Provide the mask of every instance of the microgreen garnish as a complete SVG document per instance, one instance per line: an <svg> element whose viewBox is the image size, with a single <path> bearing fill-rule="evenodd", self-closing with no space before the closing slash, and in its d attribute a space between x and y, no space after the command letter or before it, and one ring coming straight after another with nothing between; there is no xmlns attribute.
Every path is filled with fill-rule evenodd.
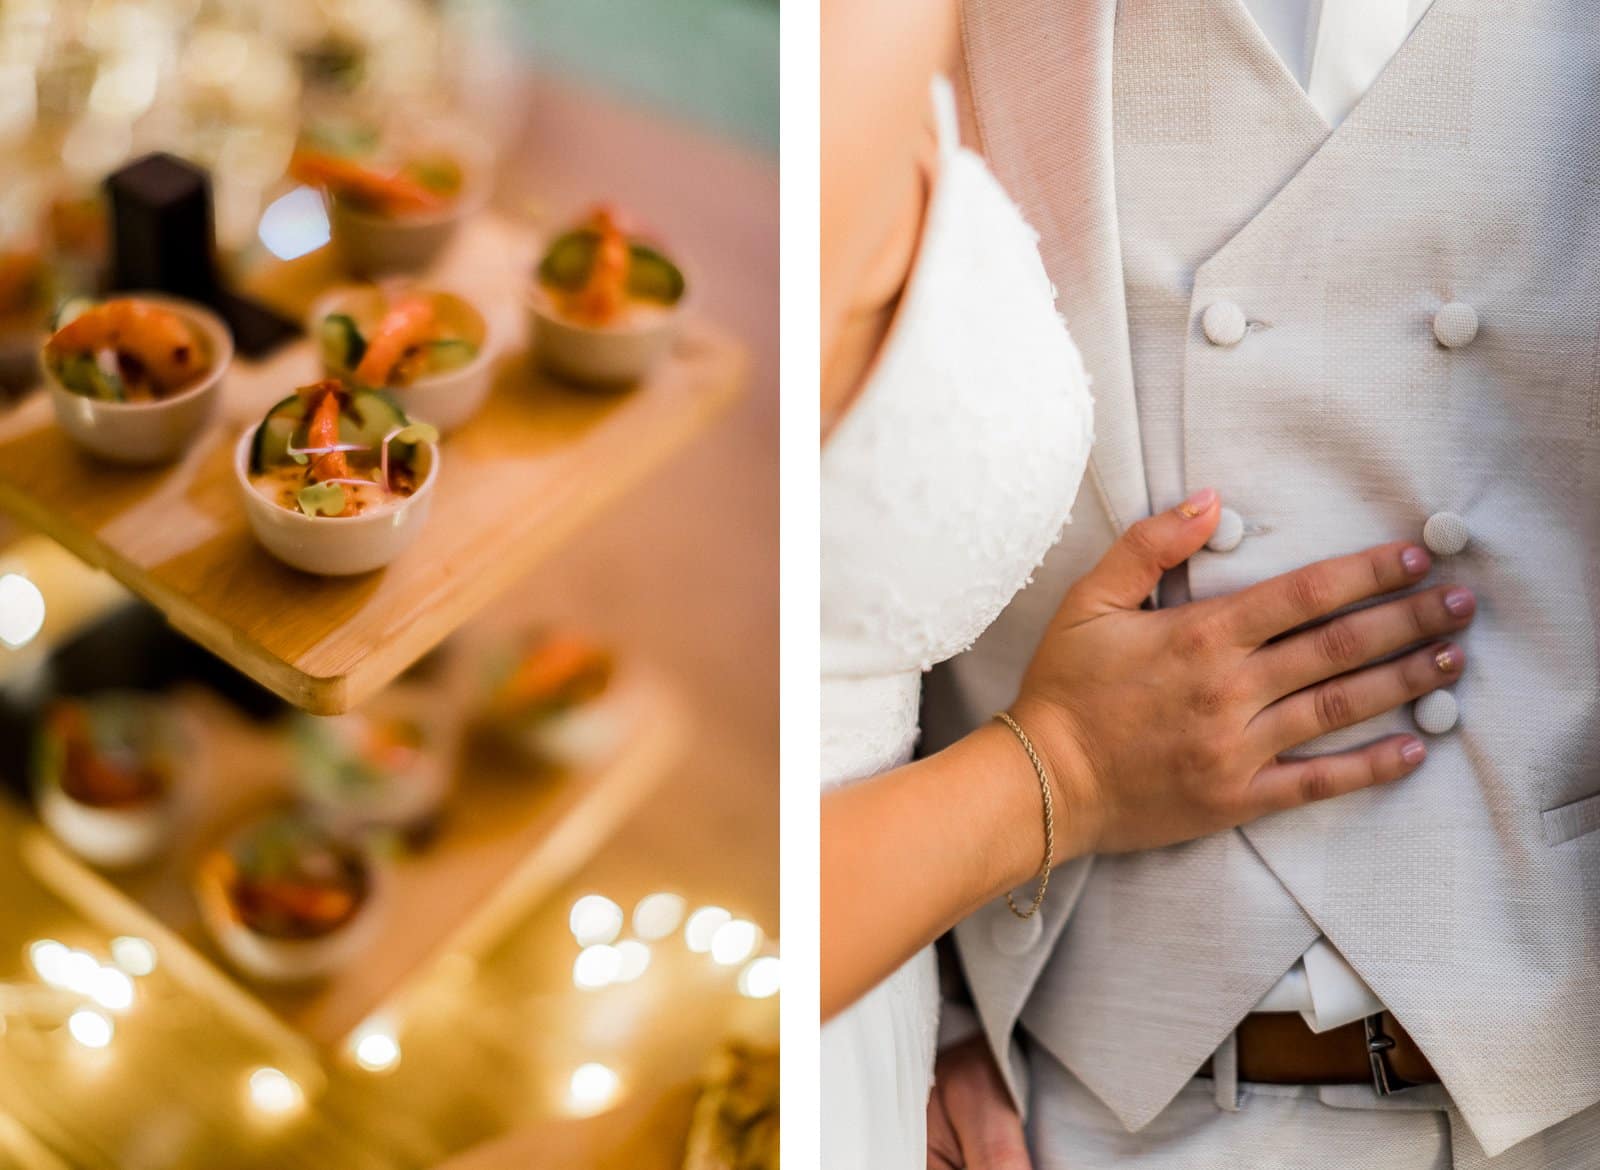
<svg viewBox="0 0 1600 1170"><path fill-rule="evenodd" d="M297 501L303 513L313 518L319 515L339 516L345 509L345 491L341 483L325 482L306 485L297 492Z"/></svg>

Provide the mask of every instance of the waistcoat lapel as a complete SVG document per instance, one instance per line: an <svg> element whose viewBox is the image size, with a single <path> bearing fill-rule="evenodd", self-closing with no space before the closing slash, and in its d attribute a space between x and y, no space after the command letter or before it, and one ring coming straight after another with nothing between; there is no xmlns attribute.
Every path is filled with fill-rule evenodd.
<svg viewBox="0 0 1600 1170"><path fill-rule="evenodd" d="M980 148L1041 238L1041 256L1057 292L1058 303L1084 359L1094 391L1096 440L1089 471L1092 480L1118 531L1149 513L1133 388L1113 180L1111 79L1110 66L1116 0L966 0L963 9L963 51Z"/></svg>
<svg viewBox="0 0 1600 1170"><path fill-rule="evenodd" d="M1057 293L1057 303L1083 357L1094 396L1095 441L1088 476L1116 532L1149 513L1133 389L1112 168L1111 51L1117 0L962 0L963 111L977 128L978 147L1040 237L1041 257ZM1041 912L1031 924L1016 921L1002 902L986 907L958 927L964 953L984 953L988 961L968 964L968 977L987 1034L1019 1110L1027 1110L1025 1068L1011 1050L1010 1037L1029 992L1073 908L1092 863L1085 859L1057 877Z"/></svg>

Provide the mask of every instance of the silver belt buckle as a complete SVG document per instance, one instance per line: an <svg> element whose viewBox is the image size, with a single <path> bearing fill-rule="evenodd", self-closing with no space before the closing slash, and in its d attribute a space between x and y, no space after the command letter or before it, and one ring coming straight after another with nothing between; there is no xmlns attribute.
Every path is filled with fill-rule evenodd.
<svg viewBox="0 0 1600 1170"><path fill-rule="evenodd" d="M1365 1037L1374 1091L1381 1098L1414 1086L1398 1077L1389 1062L1388 1053L1396 1046L1396 1041L1383 1030L1383 1013L1378 1013L1364 1018Z"/></svg>

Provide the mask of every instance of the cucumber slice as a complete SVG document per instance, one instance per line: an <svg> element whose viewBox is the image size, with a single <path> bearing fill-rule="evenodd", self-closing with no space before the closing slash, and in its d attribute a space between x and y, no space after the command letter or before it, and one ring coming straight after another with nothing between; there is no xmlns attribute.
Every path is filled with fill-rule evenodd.
<svg viewBox="0 0 1600 1170"><path fill-rule="evenodd" d="M126 399L121 378L115 371L104 368L92 353L68 354L60 358L57 367L57 375L64 386L75 393L98 400L117 402Z"/></svg>
<svg viewBox="0 0 1600 1170"><path fill-rule="evenodd" d="M590 276L598 246L599 234L591 229L581 228L563 234L553 243L539 266L538 275L543 284L570 292L580 289ZM668 305L675 304L684 294L686 283L681 270L660 252L646 244L630 241L630 261L628 277L628 294L636 299Z"/></svg>
<svg viewBox="0 0 1600 1170"><path fill-rule="evenodd" d="M686 282L681 270L661 253L642 243L631 243L630 248L630 264L628 276L628 292L633 298L669 305L676 304L684 294Z"/></svg>
<svg viewBox="0 0 1600 1170"><path fill-rule="evenodd" d="M538 275L541 283L569 292L579 290L587 279L593 264L598 242L598 233L588 229L577 229L563 234L554 241L539 266Z"/></svg>
<svg viewBox="0 0 1600 1170"><path fill-rule="evenodd" d="M330 368L342 371L353 371L360 362L366 351L367 343L354 319L347 314L337 313L324 318L319 327L319 340L324 361Z"/></svg>
<svg viewBox="0 0 1600 1170"><path fill-rule="evenodd" d="M348 406L340 412L339 441L346 443L358 443L376 450L382 439L394 429L408 425L410 421L396 401L386 392L362 389L355 391ZM271 408L255 432L251 445L250 471L256 474L289 460L288 444L302 433L305 422L305 404L299 395L290 395ZM413 445L396 443L390 456L410 457Z"/></svg>
<svg viewBox="0 0 1600 1170"><path fill-rule="evenodd" d="M467 365L477 357L478 347L464 339L451 338L436 340L428 343L425 348L428 373L441 373L461 368Z"/></svg>
<svg viewBox="0 0 1600 1170"><path fill-rule="evenodd" d="M447 195L453 194L460 189L463 177L461 167L454 159L444 156L431 156L412 161L405 168L406 172L423 186L436 193Z"/></svg>
<svg viewBox="0 0 1600 1170"><path fill-rule="evenodd" d="M358 443L376 449L382 438L395 428L407 425L410 421L392 397L385 392L361 389L355 392L348 406L340 412L339 441L347 443ZM250 468L253 474L289 460L288 444L302 433L305 422L305 404L299 395L290 395L271 408L257 429L252 442ZM398 445L391 455L401 453Z"/></svg>
<svg viewBox="0 0 1600 1170"><path fill-rule="evenodd" d="M341 421L341 438L352 415L358 416L352 423L352 437L345 441L364 443L376 451L386 436L396 429L410 425L411 421L399 404L387 391L361 389L356 391L349 411ZM416 457L416 444L397 440L391 444L389 452L391 464L412 465Z"/></svg>
<svg viewBox="0 0 1600 1170"><path fill-rule="evenodd" d="M289 461L287 446L304 423L304 404L298 395L291 395L273 406L258 427L252 442L250 469L253 474L258 474L270 467Z"/></svg>
<svg viewBox="0 0 1600 1170"><path fill-rule="evenodd" d="M408 424L410 420L392 396L381 390L359 389L354 392L349 408L340 415L340 441L351 443L360 443L375 449L390 431Z"/></svg>

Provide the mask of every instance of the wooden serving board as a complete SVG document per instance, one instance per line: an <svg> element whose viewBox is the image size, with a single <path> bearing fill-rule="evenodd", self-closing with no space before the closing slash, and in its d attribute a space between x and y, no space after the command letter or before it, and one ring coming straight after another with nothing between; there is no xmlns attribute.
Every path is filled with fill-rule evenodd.
<svg viewBox="0 0 1600 1170"><path fill-rule="evenodd" d="M261 984L231 968L201 923L192 880L199 860L246 819L287 799L292 764L283 727L252 724L202 688L175 696L197 741L198 772L182 786L180 824L171 847L147 866L123 872L99 872L76 859L42 827L33 830L24 849L25 860L42 882L108 930L143 935L157 941L169 969L274 1047L298 1052L312 1068L317 1054L338 1044L365 1020L395 1000L412 977L445 954L475 958L517 918L587 861L649 790L683 755L690 731L687 713L665 677L636 664L622 666L606 700L624 717L627 733L615 753L591 770L537 775L468 734L462 738L453 787L434 835L421 846L395 849L384 862L380 934L359 959L326 981L292 989ZM424 701L452 707L462 702L461 672L447 688L417 693Z"/></svg>
<svg viewBox="0 0 1600 1170"><path fill-rule="evenodd" d="M517 580L565 538L688 443L736 400L748 376L743 347L716 328L690 317L671 358L646 382L616 395L586 393L539 374L526 351L522 283L537 249L531 234L490 215L468 225L430 283L462 293L483 308L500 342L494 389L480 414L443 442L441 471L429 519L418 542L385 570L352 578L319 578L283 566L256 543L242 512L230 459L238 434L295 387L320 376L311 341L301 340L261 363L236 362L225 379L221 417L177 465L149 470L117 469L80 452L59 429L42 394L0 418L0 508L51 537L90 564L104 569L161 611L174 627L288 701L319 714L347 711L380 689ZM300 313L338 276L327 248L297 262L271 265L251 286L281 311Z"/></svg>

